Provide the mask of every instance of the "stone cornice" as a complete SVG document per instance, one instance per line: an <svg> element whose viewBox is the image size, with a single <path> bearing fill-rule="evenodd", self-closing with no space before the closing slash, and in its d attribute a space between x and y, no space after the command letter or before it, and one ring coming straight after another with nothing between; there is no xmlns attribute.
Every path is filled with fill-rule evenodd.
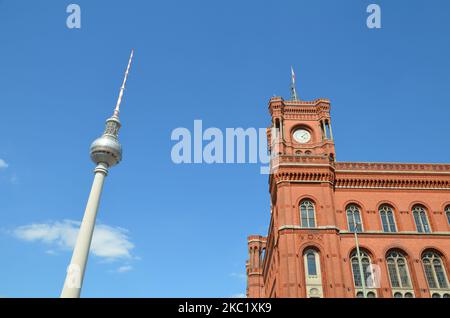
<svg viewBox="0 0 450 318"><path fill-rule="evenodd" d="M262 274L262 273L258 271L256 272L250 272L246 275L251 276L261 276Z"/></svg>
<svg viewBox="0 0 450 318"><path fill-rule="evenodd" d="M248 240L248 243L266 243L266 240L264 239L259 240L255 239L251 239L253 240Z"/></svg>
<svg viewBox="0 0 450 318"><path fill-rule="evenodd" d="M432 178L410 178L385 176L375 177L356 177L352 178L348 177L341 177L337 175L336 177L335 186L336 189L383 189L398 190L396 189L405 190L427 190L431 189L436 190L450 190L450 178L442 178L436 177Z"/></svg>
<svg viewBox="0 0 450 318"><path fill-rule="evenodd" d="M273 117L282 116L287 119L317 120L319 118L328 118L330 110L330 100L321 98L311 101L286 101L280 97L275 97L270 100L269 105L269 110L272 116Z"/></svg>
<svg viewBox="0 0 450 318"><path fill-rule="evenodd" d="M394 232L395 233L390 232L378 231L365 231L360 233L359 231L358 236L373 235L384 235L388 236L409 235L417 235L422 237L431 236L450 236L450 232L442 232L420 233L412 231ZM321 226L314 228L304 228L300 226L296 225L284 225L278 227L278 231L289 230L299 230L308 232L321 231L327 231L332 230L337 232L342 235L349 234L354 235L354 232L349 231L345 230L341 230L335 226Z"/></svg>
<svg viewBox="0 0 450 318"><path fill-rule="evenodd" d="M295 182L316 183L334 183L334 174L329 171L281 171L273 174L273 179L277 185L278 184L284 182Z"/></svg>
<svg viewBox="0 0 450 318"><path fill-rule="evenodd" d="M446 191L450 190L450 165L444 164L418 164L396 163L369 163L347 162L335 162L329 161L325 156L309 156L281 155L272 159L271 164L273 173L270 177L270 186L285 182L298 183L330 183L337 189L375 189L398 190L441 190Z"/></svg>
<svg viewBox="0 0 450 318"><path fill-rule="evenodd" d="M421 233L412 231L394 232L372 231L363 231L365 232L360 232L359 231L358 236L367 236L374 235L379 236L377 235L392 236L412 236L410 235L423 237L432 236L450 236L450 232L441 232ZM354 235L354 232L346 231L340 231L340 234L345 235L345 234L349 234Z"/></svg>
<svg viewBox="0 0 450 318"><path fill-rule="evenodd" d="M313 228L304 228L300 226L296 225L283 225L278 228L278 231L287 230L302 230L313 231L318 230L316 231L325 230L332 230L340 232L339 231L339 229L335 226L321 226Z"/></svg>
<svg viewBox="0 0 450 318"><path fill-rule="evenodd" d="M336 172L341 173L394 173L403 174L407 173L420 174L439 174L450 175L450 164L425 164L403 163L381 163L351 162L335 162Z"/></svg>

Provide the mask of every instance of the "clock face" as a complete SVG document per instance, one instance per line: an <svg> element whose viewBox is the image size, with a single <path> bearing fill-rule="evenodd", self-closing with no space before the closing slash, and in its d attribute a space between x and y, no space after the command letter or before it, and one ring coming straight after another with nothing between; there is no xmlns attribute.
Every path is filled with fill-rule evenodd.
<svg viewBox="0 0 450 318"><path fill-rule="evenodd" d="M293 135L294 139L299 143L303 144L308 142L311 140L311 136L310 132L304 129L299 129L295 131Z"/></svg>

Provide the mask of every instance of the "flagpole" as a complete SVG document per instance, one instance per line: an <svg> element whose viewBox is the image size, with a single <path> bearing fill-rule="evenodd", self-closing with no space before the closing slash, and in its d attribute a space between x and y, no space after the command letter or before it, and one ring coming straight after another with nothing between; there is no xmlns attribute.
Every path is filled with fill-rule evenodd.
<svg viewBox="0 0 450 318"><path fill-rule="evenodd" d="M365 275L362 263L361 257L359 244L358 237L358 226L362 225L361 224L361 223L356 221L353 214L353 217L355 225L355 233L354 231L356 249L357 255L358 264L360 272L361 281L363 294L363 298L366 298L366 288Z"/></svg>
<svg viewBox="0 0 450 318"><path fill-rule="evenodd" d="M291 97L293 101L298 101L298 98L296 90L295 75L292 65L291 68Z"/></svg>

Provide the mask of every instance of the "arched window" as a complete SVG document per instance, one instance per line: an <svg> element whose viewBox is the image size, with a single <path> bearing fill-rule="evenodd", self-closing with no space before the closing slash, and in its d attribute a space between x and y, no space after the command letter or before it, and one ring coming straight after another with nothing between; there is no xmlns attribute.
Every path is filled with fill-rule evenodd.
<svg viewBox="0 0 450 318"><path fill-rule="evenodd" d="M387 254L386 259L390 281L393 289L402 288L407 289L411 288L411 282L407 263L406 258L402 252L396 251L392 251Z"/></svg>
<svg viewBox="0 0 450 318"><path fill-rule="evenodd" d="M393 209L388 205L382 205L379 209L379 211L382 223L384 233L385 232L397 232L394 216Z"/></svg>
<svg viewBox="0 0 450 318"><path fill-rule="evenodd" d="M315 218L315 208L313 202L309 200L303 200L300 205L300 209L301 227L304 228L312 228L316 227Z"/></svg>
<svg viewBox="0 0 450 318"><path fill-rule="evenodd" d="M444 265L440 256L436 252L432 251L425 251L422 257L422 261L424 268L425 275L430 289L449 289L449 285Z"/></svg>
<svg viewBox="0 0 450 318"><path fill-rule="evenodd" d="M307 266L308 276L315 276L317 275L316 256L314 251L313 250L309 250L306 255L307 261Z"/></svg>
<svg viewBox="0 0 450 318"><path fill-rule="evenodd" d="M367 294L367 298L376 298L376 296L374 292L368 292Z"/></svg>
<svg viewBox="0 0 450 318"><path fill-rule="evenodd" d="M374 284L372 264L371 259L367 252L363 250L360 250L359 259L355 249L350 256L350 261L352 270L355 289L357 299L358 298L364 298L363 287L363 279L367 298L376 298L376 290ZM362 267L363 276L360 271L361 266ZM361 264L360 266L359 260Z"/></svg>
<svg viewBox="0 0 450 318"><path fill-rule="evenodd" d="M447 218L448 223L450 226L450 205L446 207L445 211Z"/></svg>
<svg viewBox="0 0 450 318"><path fill-rule="evenodd" d="M304 264L305 272L305 278L307 297L312 298L319 298L323 297L323 292L321 272L320 265L320 254L316 249L312 248L307 248L303 253Z"/></svg>
<svg viewBox="0 0 450 318"><path fill-rule="evenodd" d="M261 251L261 265L264 263L266 254L266 248L263 248Z"/></svg>
<svg viewBox="0 0 450 318"><path fill-rule="evenodd" d="M349 231L353 232L357 231L358 232L362 232L362 225L359 206L353 204L348 206L346 210L347 214L347 218Z"/></svg>
<svg viewBox="0 0 450 318"><path fill-rule="evenodd" d="M426 209L422 206L421 205L417 205L413 207L412 211L417 230L420 233L429 233L431 232L427 217Z"/></svg>
<svg viewBox="0 0 450 318"><path fill-rule="evenodd" d="M356 251L354 251L351 256L351 261L353 274L354 282L355 287L362 287L362 277L361 275L359 263ZM367 281L370 276L370 272L371 260L368 254L364 251L360 251L360 254L362 269L364 273L364 282L368 282Z"/></svg>

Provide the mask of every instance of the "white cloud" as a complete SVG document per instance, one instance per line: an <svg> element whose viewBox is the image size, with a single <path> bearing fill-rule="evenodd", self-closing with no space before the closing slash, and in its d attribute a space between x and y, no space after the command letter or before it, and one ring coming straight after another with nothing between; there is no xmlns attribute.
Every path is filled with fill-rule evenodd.
<svg viewBox="0 0 450 318"><path fill-rule="evenodd" d="M237 278L242 280L246 280L247 277L246 274L242 273L238 273L232 272L231 274L230 272L230 277L232 277Z"/></svg>
<svg viewBox="0 0 450 318"><path fill-rule="evenodd" d="M18 184L19 182L19 181L18 177L14 174L13 174L10 179L10 182L13 184Z"/></svg>
<svg viewBox="0 0 450 318"><path fill-rule="evenodd" d="M18 227L14 231L14 235L20 239L31 242L41 242L51 246L66 250L72 250L75 244L80 223L72 220L66 220L59 222L37 223ZM134 247L127 234L129 232L125 229L101 224L97 224L95 228L91 246L91 253L106 260L128 259L132 258L131 251Z"/></svg>
<svg viewBox="0 0 450 318"><path fill-rule="evenodd" d="M239 293L237 294L231 295L230 299L231 298L246 298L246 295L243 293Z"/></svg>
<svg viewBox="0 0 450 318"><path fill-rule="evenodd" d="M5 169L9 167L9 164L5 161L2 159L0 159L0 169Z"/></svg>
<svg viewBox="0 0 450 318"><path fill-rule="evenodd" d="M50 249L50 250L45 251L46 254L51 255L56 255L57 254L56 251Z"/></svg>
<svg viewBox="0 0 450 318"><path fill-rule="evenodd" d="M130 265L126 265L119 267L117 270L118 273L123 273L131 271L134 268Z"/></svg>

